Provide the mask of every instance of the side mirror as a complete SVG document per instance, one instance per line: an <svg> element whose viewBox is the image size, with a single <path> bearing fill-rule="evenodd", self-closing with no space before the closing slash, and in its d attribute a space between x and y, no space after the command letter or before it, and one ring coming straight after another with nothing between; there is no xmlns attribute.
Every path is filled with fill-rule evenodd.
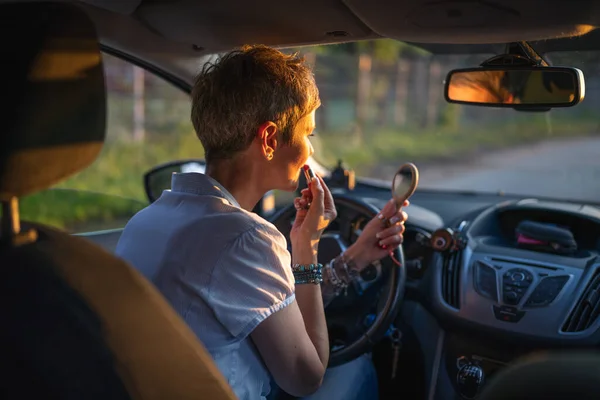
<svg viewBox="0 0 600 400"><path fill-rule="evenodd" d="M582 101L585 95L585 83L582 71L576 68L560 67L520 66L486 66L475 68L453 70L448 73L445 83L445 97L448 102L453 103L497 107L506 107L527 110L549 109L559 107L571 107Z"/></svg>
<svg viewBox="0 0 600 400"><path fill-rule="evenodd" d="M144 174L144 186L147 198L151 204L158 199L165 190L170 190L171 186L171 181L173 173L183 173L190 172L205 173L206 169L206 164L204 160L196 159L189 159L187 160L179 160L159 165L153 168ZM275 198L273 192L268 192L259 202L252 211L264 217L267 217L275 212Z"/></svg>
<svg viewBox="0 0 600 400"><path fill-rule="evenodd" d="M204 160L196 159L190 159L186 160L180 160L167 163L156 166L144 174L144 186L147 198L151 204L158 199L164 190L169 190L171 187L171 180L174 173L196 172L203 173L205 172L206 164Z"/></svg>

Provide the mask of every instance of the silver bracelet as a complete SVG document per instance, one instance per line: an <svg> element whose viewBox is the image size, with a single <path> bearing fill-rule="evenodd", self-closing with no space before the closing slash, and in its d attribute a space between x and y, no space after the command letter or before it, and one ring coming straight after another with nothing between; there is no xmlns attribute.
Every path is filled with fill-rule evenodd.
<svg viewBox="0 0 600 400"><path fill-rule="evenodd" d="M342 259L345 271L350 280L351 281L356 279L359 277L360 273L353 259L347 260L346 261L345 253L342 253L340 256Z"/></svg>
<svg viewBox="0 0 600 400"><path fill-rule="evenodd" d="M326 271L328 280L333 287L335 296L338 296L341 292L343 290L347 289L348 284L339 277L334 267L335 259L326 265L325 270Z"/></svg>
<svg viewBox="0 0 600 400"><path fill-rule="evenodd" d="M341 253L340 255L333 260L333 267L338 277L347 285L355 279L356 279L359 274L359 272L356 268L353 260L346 260L345 253Z"/></svg>

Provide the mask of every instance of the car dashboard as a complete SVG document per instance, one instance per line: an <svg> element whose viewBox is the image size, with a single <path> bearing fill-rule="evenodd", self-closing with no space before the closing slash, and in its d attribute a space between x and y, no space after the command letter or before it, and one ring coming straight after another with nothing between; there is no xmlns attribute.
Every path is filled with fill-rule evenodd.
<svg viewBox="0 0 600 400"><path fill-rule="evenodd" d="M417 189L408 208L404 246L408 277L405 297L398 323L411 330L424 359L428 399L475 398L490 376L519 357L547 349L566 346L592 348L600 341L599 323L600 305L600 209L589 205L493 194L453 193ZM524 248L517 243L515 232L522 221L533 221L560 227L571 232L578 249L568 254L561 254ZM389 198L389 187L358 183L350 193L381 208ZM441 246L451 240L453 245Z"/></svg>

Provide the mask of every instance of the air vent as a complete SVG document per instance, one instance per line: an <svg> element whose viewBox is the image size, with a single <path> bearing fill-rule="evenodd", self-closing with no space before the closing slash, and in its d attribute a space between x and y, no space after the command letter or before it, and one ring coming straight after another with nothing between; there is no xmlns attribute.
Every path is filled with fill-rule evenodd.
<svg viewBox="0 0 600 400"><path fill-rule="evenodd" d="M600 314L600 269L595 271L595 272L589 284L586 288L582 296L563 327L563 332L580 332L585 330L592 325Z"/></svg>
<svg viewBox="0 0 600 400"><path fill-rule="evenodd" d="M459 298L460 290L460 268L462 256L462 251L453 251L443 255L442 276L442 294L443 298L447 304L457 309L460 309L460 302Z"/></svg>

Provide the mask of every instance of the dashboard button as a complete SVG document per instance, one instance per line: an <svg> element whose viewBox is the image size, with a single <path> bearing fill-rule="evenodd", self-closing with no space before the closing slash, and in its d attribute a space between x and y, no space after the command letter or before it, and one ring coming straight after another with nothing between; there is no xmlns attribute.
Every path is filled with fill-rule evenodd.
<svg viewBox="0 0 600 400"><path fill-rule="evenodd" d="M477 261L475 271L475 290L481 295L488 298L492 299L493 301L497 301L497 282L496 273L495 269L488 265L484 263Z"/></svg>
<svg viewBox="0 0 600 400"><path fill-rule="evenodd" d="M503 292L503 303L511 305L517 305L527 291L533 280L533 274L526 270L521 268L513 268L503 274L502 284Z"/></svg>
<svg viewBox="0 0 600 400"><path fill-rule="evenodd" d="M520 321L526 312L517 310L517 308L508 306L495 306L494 304L493 309L496 319L507 322L515 323Z"/></svg>
<svg viewBox="0 0 600 400"><path fill-rule="evenodd" d="M524 288L518 287L513 287L512 290L513 291L519 295L523 295L526 291L528 289Z"/></svg>
<svg viewBox="0 0 600 400"><path fill-rule="evenodd" d="M549 277L543 278L526 301L525 306L535 307L546 306L553 302L569 279L569 276L565 275Z"/></svg>
<svg viewBox="0 0 600 400"><path fill-rule="evenodd" d="M515 268L508 271L504 274L504 282L507 283L518 284L522 284L529 285L533 280L533 275L528 271L524 269L519 268Z"/></svg>
<svg viewBox="0 0 600 400"><path fill-rule="evenodd" d="M505 285L521 288L527 288L530 286L530 282L524 281L510 281L506 282L505 280Z"/></svg>
<svg viewBox="0 0 600 400"><path fill-rule="evenodd" d="M509 291L504 293L504 302L508 304L515 305L520 301L521 296L515 292L511 291Z"/></svg>
<svg viewBox="0 0 600 400"><path fill-rule="evenodd" d="M514 272L511 277L513 281L517 282L524 281L525 279L525 274L524 274L521 272Z"/></svg>

